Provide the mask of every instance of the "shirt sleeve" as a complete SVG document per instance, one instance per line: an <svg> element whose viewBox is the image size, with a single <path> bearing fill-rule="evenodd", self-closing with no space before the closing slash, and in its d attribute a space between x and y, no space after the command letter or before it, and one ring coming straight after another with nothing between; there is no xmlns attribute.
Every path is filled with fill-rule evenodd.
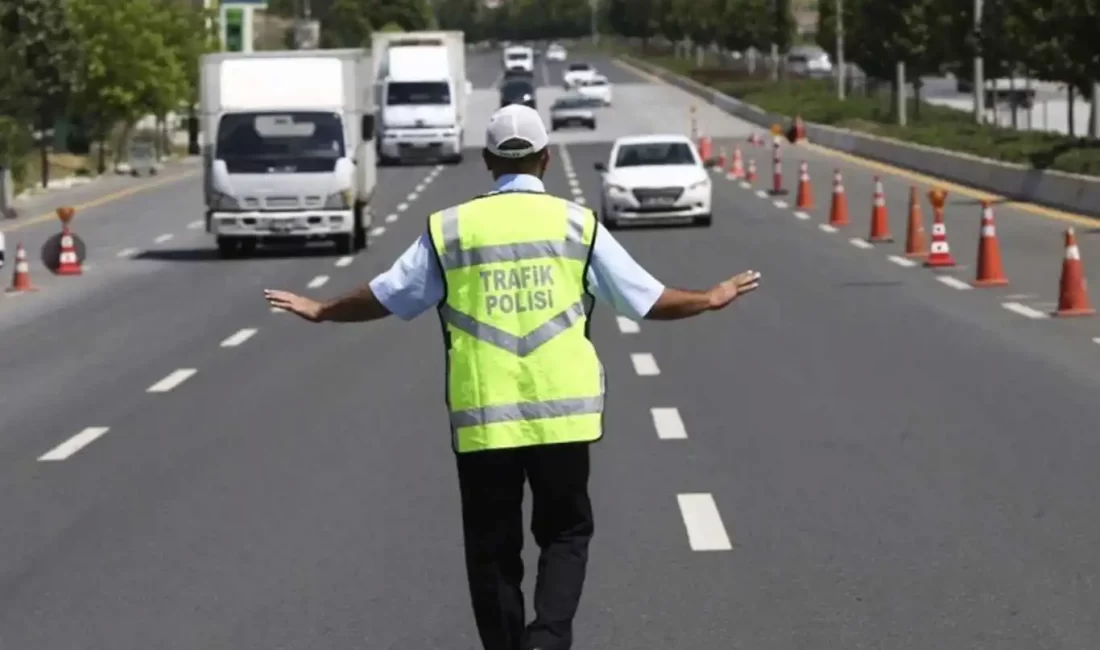
<svg viewBox="0 0 1100 650"><path fill-rule="evenodd" d="M411 320L428 310L438 305L444 294L444 286L429 235L425 231L396 261L390 269L371 280L370 287L374 295L386 309L403 320Z"/></svg>
<svg viewBox="0 0 1100 650"><path fill-rule="evenodd" d="M664 291L665 286L642 267L610 233L602 224L598 223L589 269L588 278L589 290L596 298L609 304L617 313L638 320L643 319Z"/></svg>

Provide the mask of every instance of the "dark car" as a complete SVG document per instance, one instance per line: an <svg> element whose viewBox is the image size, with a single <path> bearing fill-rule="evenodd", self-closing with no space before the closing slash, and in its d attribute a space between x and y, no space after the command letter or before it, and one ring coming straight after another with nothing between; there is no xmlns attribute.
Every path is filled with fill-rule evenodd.
<svg viewBox="0 0 1100 650"><path fill-rule="evenodd" d="M534 84L534 74L533 72L521 69L511 69L506 71L505 72L502 81L502 85L517 79L526 81L529 83Z"/></svg>
<svg viewBox="0 0 1100 650"><path fill-rule="evenodd" d="M503 107L512 104L522 104L532 108L536 108L536 101L535 97L536 93L534 85L529 80L521 78L517 78L504 82L500 89L500 106Z"/></svg>

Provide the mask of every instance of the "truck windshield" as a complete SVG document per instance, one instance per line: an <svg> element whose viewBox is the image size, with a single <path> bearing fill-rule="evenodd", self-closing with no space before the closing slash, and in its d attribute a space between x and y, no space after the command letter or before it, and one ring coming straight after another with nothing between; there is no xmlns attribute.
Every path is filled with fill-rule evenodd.
<svg viewBox="0 0 1100 650"><path fill-rule="evenodd" d="M507 59L510 61L516 61L525 60L530 58L529 54L525 52L515 52L507 54Z"/></svg>
<svg viewBox="0 0 1100 650"><path fill-rule="evenodd" d="M449 105L451 100L449 88L447 82L390 82L387 87L386 105L392 106L399 105Z"/></svg>
<svg viewBox="0 0 1100 650"><path fill-rule="evenodd" d="M274 168L293 167L295 171L332 171L337 160L346 156L342 120L338 114L322 112L251 112L224 115L219 122L216 146L216 157L225 161L230 172L260 173Z"/></svg>

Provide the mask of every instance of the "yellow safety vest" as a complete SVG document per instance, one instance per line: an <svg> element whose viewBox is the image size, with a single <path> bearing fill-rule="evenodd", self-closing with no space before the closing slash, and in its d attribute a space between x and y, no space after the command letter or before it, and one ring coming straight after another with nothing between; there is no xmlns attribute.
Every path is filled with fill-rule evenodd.
<svg viewBox="0 0 1100 650"><path fill-rule="evenodd" d="M590 210L544 193L510 192L487 195L429 216L429 232L445 281L445 294L439 305L447 351L447 401L456 453L560 443L595 441L601 437L605 386L603 369L588 335L588 319L594 301L586 289L586 275L596 230L596 217Z"/></svg>

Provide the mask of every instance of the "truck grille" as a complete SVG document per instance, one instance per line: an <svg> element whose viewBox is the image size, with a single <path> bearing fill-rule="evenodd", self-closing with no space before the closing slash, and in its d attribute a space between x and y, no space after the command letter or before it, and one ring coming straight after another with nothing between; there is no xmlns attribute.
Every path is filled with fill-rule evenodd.
<svg viewBox="0 0 1100 650"><path fill-rule="evenodd" d="M270 210L282 210L295 209L299 207L300 201L298 197L276 196L269 196L264 201L264 208Z"/></svg>

